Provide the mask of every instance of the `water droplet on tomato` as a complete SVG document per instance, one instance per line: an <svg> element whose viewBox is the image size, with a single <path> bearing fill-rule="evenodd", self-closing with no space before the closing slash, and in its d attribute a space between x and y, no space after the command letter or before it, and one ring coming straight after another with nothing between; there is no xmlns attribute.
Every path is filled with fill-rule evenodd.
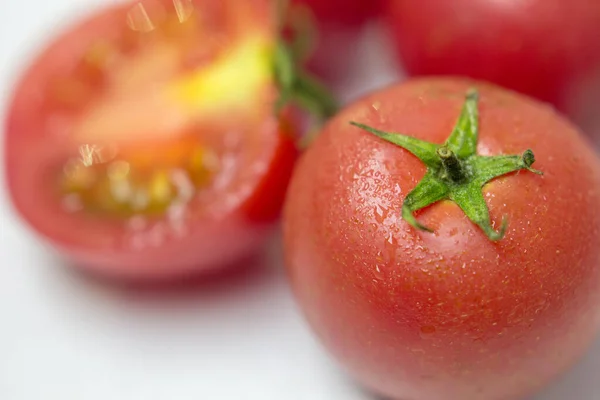
<svg viewBox="0 0 600 400"><path fill-rule="evenodd" d="M393 246L394 242L394 238L392 232L389 232L389 234L387 238L387 243L392 244Z"/></svg>
<svg viewBox="0 0 600 400"><path fill-rule="evenodd" d="M374 271L374 275L377 281L382 280L386 279L385 278L379 266L376 266Z"/></svg>
<svg viewBox="0 0 600 400"><path fill-rule="evenodd" d="M383 206L379 203L378 202L375 206L374 211L375 211L374 215L375 219L379 224L383 223L389 212L387 208Z"/></svg>
<svg viewBox="0 0 600 400"><path fill-rule="evenodd" d="M431 325L423 325L425 326L421 326L420 330L421 336L426 336L434 334L436 331L436 330L435 326Z"/></svg>

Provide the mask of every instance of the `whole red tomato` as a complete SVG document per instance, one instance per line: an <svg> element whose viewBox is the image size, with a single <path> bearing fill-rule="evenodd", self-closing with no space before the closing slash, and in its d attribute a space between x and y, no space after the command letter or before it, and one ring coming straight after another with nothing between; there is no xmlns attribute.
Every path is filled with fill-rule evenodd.
<svg viewBox="0 0 600 400"><path fill-rule="evenodd" d="M55 39L25 72L16 89L8 115L5 154L9 193L17 210L31 226L76 263L106 274L135 278L166 277L219 267L253 251L265 240L269 227L278 215L297 152L295 147L296 121L285 106L277 117L272 110L280 95L292 101L300 91L291 60L274 29L271 1L147 1L119 5L89 17ZM312 100L309 92L302 101Z"/></svg>
<svg viewBox="0 0 600 400"><path fill-rule="evenodd" d="M428 400L513 400L542 386L574 362L596 334L600 321L600 163L577 130L549 107L505 89L469 80L417 79L370 94L351 105L333 118L300 160L290 185L284 210L284 241L286 262L294 293L308 321L325 346L354 377L375 391L395 399Z"/></svg>
<svg viewBox="0 0 600 400"><path fill-rule="evenodd" d="M461 75L493 82L552 103L579 121L589 119L590 114L596 113L600 81L600 2L584 0L536 0L520 1L464 0L451 1L441 0L389 0L386 14L390 32L406 71L410 75Z"/></svg>

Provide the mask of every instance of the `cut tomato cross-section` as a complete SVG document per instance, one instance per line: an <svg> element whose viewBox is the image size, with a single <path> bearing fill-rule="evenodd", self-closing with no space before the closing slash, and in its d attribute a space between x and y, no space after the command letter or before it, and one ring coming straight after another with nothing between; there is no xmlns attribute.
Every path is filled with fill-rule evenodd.
<svg viewBox="0 0 600 400"><path fill-rule="evenodd" d="M35 61L17 85L8 116L6 142L6 161L9 191L16 209L32 227L77 264L105 274L133 278L161 278L217 268L254 251L264 242L271 223L277 218L296 154L297 117L289 106L276 115L274 111L279 92L274 75L274 57L279 38L270 1L248 1L147 0L123 5L94 14L57 38Z"/></svg>

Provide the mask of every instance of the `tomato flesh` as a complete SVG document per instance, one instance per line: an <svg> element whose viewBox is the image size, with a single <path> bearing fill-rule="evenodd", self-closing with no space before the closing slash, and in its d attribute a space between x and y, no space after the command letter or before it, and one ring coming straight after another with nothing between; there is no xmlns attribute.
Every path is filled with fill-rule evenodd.
<svg viewBox="0 0 600 400"><path fill-rule="evenodd" d="M583 0L570 0L548 1L542 0L522 1L465 0L454 2L439 0L414 1L408 0L389 0L386 14L389 29L406 72L410 75L461 75L489 81L521 92L553 104L576 119L587 116L596 101L593 92L598 92L600 67L600 42L596 39L600 34L600 3Z"/></svg>
<svg viewBox="0 0 600 400"><path fill-rule="evenodd" d="M284 207L284 241L286 262L294 294L312 328L326 347L358 382L390 398L418 400L517 399L539 388L574 362L588 346L600 327L600 162L577 130L548 106L495 86L469 81L431 78L417 79L372 93L345 108L325 128L297 164ZM478 150L481 155L518 154L529 147L535 154L535 168L545 172L542 177L528 172L514 173L496 179L482 187L494 227L499 227L503 217L508 219L507 235L498 242L490 241L456 204L445 200L417 212L417 220L435 232L417 231L400 217L403 199L423 177L426 166L409 152L350 125L351 120L388 132L398 132L435 143L444 143L455 125L467 91L473 85L480 93L480 127Z"/></svg>
<svg viewBox="0 0 600 400"><path fill-rule="evenodd" d="M77 263L101 273L138 278L170 276L215 268L256 250L265 239L271 222L277 217L296 154L294 142L294 122L288 114L276 119L271 110L277 93L271 78L271 53L275 38L268 1L256 1L241 5L236 1L217 2L183 1L147 1L121 5L88 18L56 39L25 73L16 90L8 117L6 141L7 180L13 203L29 224Z"/></svg>

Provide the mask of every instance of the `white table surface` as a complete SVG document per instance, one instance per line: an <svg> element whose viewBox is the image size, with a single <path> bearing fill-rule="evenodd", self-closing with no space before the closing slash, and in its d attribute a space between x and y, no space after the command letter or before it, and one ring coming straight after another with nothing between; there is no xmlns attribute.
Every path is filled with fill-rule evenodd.
<svg viewBox="0 0 600 400"><path fill-rule="evenodd" d="M368 400L374 398L356 387L324 353L302 320L287 289L276 242L263 265L181 293L147 293L118 290L80 277L62 266L23 226L10 210L2 180L0 187L0 399L5 400L230 400ZM47 33L76 13L103 2L99 0L3 0L0 9L0 118L4 118L6 100L19 69ZM396 79L392 62L376 31L372 29L358 45L352 80L343 94L348 98ZM600 340L585 359L559 381L531 400L600 400Z"/></svg>

